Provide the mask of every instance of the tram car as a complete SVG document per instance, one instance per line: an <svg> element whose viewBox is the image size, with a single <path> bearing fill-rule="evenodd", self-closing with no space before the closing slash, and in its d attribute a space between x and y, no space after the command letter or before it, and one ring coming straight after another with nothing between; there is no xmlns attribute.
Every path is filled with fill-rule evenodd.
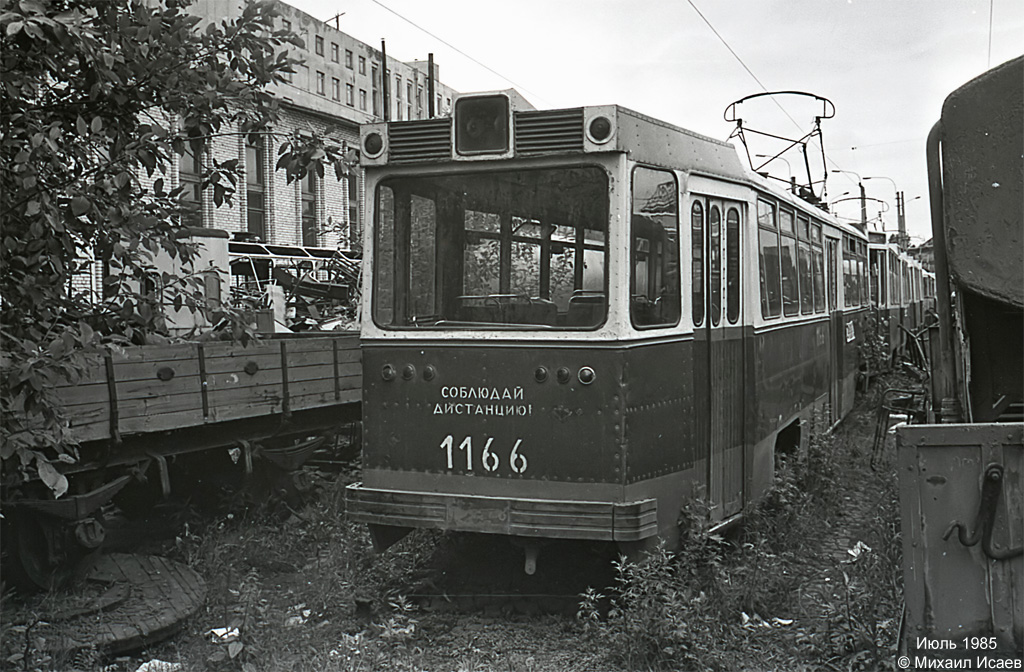
<svg viewBox="0 0 1024 672"><path fill-rule="evenodd" d="M365 168L367 201L361 341L363 368L363 481L347 488L350 518L369 525L375 545L383 549L416 527L512 536L525 547L526 572L535 570L538 549L545 539L562 538L613 541L630 553L659 539L678 540L677 519L685 500L698 494L708 499L713 524L726 525L772 485L775 452L800 446L814 410L828 408L835 422L854 404L858 352L868 309L867 235L780 188L743 166L733 146L614 105L537 112L513 91L461 96L451 118L368 124L361 128L361 162Z"/></svg>
<svg viewBox="0 0 1024 672"><path fill-rule="evenodd" d="M934 321L934 274L926 270L919 261L908 254L894 241L887 241L884 233L869 232L870 300L877 334L886 344L889 363L894 363L900 354L912 355L910 340L914 336L922 333L927 326Z"/></svg>
<svg viewBox="0 0 1024 672"><path fill-rule="evenodd" d="M938 328L933 333L930 424L906 425L897 430L906 609L902 642L914 661L940 646L944 657L969 657L974 670L982 668L976 658L1009 654L1019 663L1024 650L1024 416L1024 100L1024 56L990 71L950 94L929 137L928 156L936 271ZM931 665L915 662L918 669Z"/></svg>

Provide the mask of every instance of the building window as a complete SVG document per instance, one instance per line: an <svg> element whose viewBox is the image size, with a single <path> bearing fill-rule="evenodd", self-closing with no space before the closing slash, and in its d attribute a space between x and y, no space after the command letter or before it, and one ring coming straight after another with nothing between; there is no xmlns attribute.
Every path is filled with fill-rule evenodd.
<svg viewBox="0 0 1024 672"><path fill-rule="evenodd" d="M365 89L360 89L359 94L359 106L360 110L365 111L367 110L367 93Z"/></svg>
<svg viewBox="0 0 1024 672"><path fill-rule="evenodd" d="M402 101L402 82L400 76L395 76L395 107L397 120L402 120L403 116L402 115L403 110Z"/></svg>
<svg viewBox="0 0 1024 672"><path fill-rule="evenodd" d="M350 106L354 106L354 86L351 84L346 84L346 104Z"/></svg>
<svg viewBox="0 0 1024 672"><path fill-rule="evenodd" d="M265 239L266 233L265 190L265 145L263 136L253 134L248 137L246 145L246 159L245 163L246 179L247 231L257 236L261 239Z"/></svg>
<svg viewBox="0 0 1024 672"><path fill-rule="evenodd" d="M353 51L346 49L345 52L345 66L350 69L354 68L353 67Z"/></svg>
<svg viewBox="0 0 1024 672"><path fill-rule="evenodd" d="M380 116L380 94L378 90L374 90L372 93L372 112L373 116L378 117Z"/></svg>
<svg viewBox="0 0 1024 672"><path fill-rule="evenodd" d="M181 224L184 226L203 227L202 189L203 157L204 146L202 142L186 142L184 152L179 159L179 178L182 191L180 198L181 216Z"/></svg>
<svg viewBox="0 0 1024 672"><path fill-rule="evenodd" d="M358 71L360 75L366 75L366 61L365 57L361 56L358 59L359 66Z"/></svg>
<svg viewBox="0 0 1024 672"><path fill-rule="evenodd" d="M317 207L316 190L316 171L309 171L306 176L300 182L302 241L303 246L313 247L318 245L318 236L316 216Z"/></svg>
<svg viewBox="0 0 1024 672"><path fill-rule="evenodd" d="M317 55L324 56L324 38L321 36L315 36L315 52Z"/></svg>
<svg viewBox="0 0 1024 672"><path fill-rule="evenodd" d="M332 78L332 96L333 100L340 101L340 80L337 78Z"/></svg>
<svg viewBox="0 0 1024 672"><path fill-rule="evenodd" d="M339 45L336 43L331 43L331 58L332 62L339 63Z"/></svg>
<svg viewBox="0 0 1024 672"><path fill-rule="evenodd" d="M292 24L290 20L284 19L282 21L282 26L284 31L291 32L292 30Z"/></svg>
<svg viewBox="0 0 1024 672"><path fill-rule="evenodd" d="M316 90L317 94L322 95L326 95L325 82L325 73L317 71L316 76Z"/></svg>

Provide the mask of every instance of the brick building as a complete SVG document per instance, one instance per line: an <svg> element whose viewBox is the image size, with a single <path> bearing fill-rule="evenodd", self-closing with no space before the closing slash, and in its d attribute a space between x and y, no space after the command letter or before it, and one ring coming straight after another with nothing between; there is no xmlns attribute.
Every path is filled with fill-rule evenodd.
<svg viewBox="0 0 1024 672"><path fill-rule="evenodd" d="M281 27L297 33L306 45L297 56L306 60L285 83L272 86L272 93L280 100L282 110L274 141L251 146L242 136L222 138L204 150L219 161L238 157L245 173L245 190L240 189L230 206L213 207L211 194L196 192L195 223L236 233L247 233L273 244L356 249L362 245L363 182L359 167L341 181L329 170L322 179L315 176L287 185L284 173L274 170L280 137L297 131L318 132L347 147L358 148L358 125L384 119L383 76L389 77L389 118L395 120L427 118L429 111L429 71L427 60L405 63L388 56L385 70L381 51L285 3L279 3ZM240 12L241 0L198 0L189 10L207 20L219 22ZM435 116L448 116L455 91L438 80L438 66L434 65ZM177 179L195 182L203 164L189 154L181 159Z"/></svg>

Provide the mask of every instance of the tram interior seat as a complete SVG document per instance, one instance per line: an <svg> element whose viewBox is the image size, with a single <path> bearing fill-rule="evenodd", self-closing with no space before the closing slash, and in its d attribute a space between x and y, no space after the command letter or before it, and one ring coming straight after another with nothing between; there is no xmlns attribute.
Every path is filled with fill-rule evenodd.
<svg viewBox="0 0 1024 672"><path fill-rule="evenodd" d="M459 297L460 303L458 319L469 322L509 324L534 324L555 326L557 319L557 306L553 301L524 295L515 295L496 294L492 295L466 296Z"/></svg>
<svg viewBox="0 0 1024 672"><path fill-rule="evenodd" d="M606 297L604 293L584 290L576 290L570 298L565 321L567 326L596 326L603 318L605 311Z"/></svg>

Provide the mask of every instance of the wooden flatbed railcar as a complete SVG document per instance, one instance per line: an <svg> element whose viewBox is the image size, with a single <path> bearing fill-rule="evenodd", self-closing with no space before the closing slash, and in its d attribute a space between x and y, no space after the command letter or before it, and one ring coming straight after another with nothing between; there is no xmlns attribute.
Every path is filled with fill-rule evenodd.
<svg viewBox="0 0 1024 672"><path fill-rule="evenodd" d="M24 577L45 588L68 577L78 558L101 544L105 533L96 512L134 479L144 478L152 489L169 493L172 486L167 458L217 449L230 449L240 469L251 470L254 459L265 458L285 469L296 467L313 451L315 437L335 432L341 426L358 420L362 384L359 335L351 331L268 337L247 345L212 341L109 349L105 354L89 354L80 380L57 387L73 438L79 442L79 460L61 469L69 484L68 493L56 500L40 481L6 488L4 504L14 538L14 553Z"/></svg>

